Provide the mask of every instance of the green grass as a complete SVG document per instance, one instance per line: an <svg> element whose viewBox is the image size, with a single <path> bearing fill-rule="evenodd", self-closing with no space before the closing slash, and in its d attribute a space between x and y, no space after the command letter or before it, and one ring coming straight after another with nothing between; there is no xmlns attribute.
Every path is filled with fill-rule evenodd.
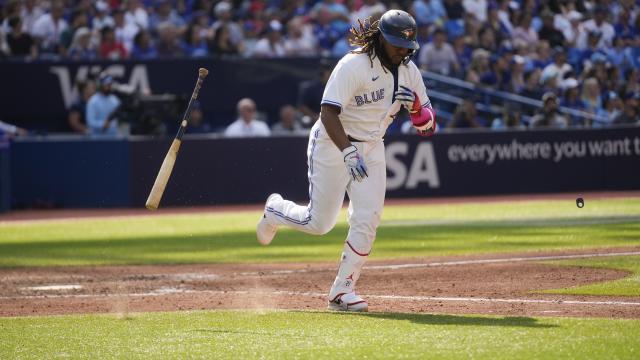
<svg viewBox="0 0 640 360"><path fill-rule="evenodd" d="M625 296L640 296L640 256L622 256L620 257L584 259L547 262L555 265L578 266L613 269L628 271L630 275L622 279L617 280L561 289L546 290L545 293L583 295Z"/></svg>
<svg viewBox="0 0 640 360"><path fill-rule="evenodd" d="M12 223L0 223L0 266L98 265L115 264L296 262L323 261L334 261L347 232L344 211L334 231L322 237L311 236L290 230L280 231L273 244L267 247L260 247L255 240L254 226L259 216L258 211L184 215L168 215L122 218L83 219ZM586 208L577 209L573 198L565 200L410 206L386 206L372 259L382 259L461 254L507 252L640 245L640 199L586 200Z"/></svg>
<svg viewBox="0 0 640 360"><path fill-rule="evenodd" d="M308 358L327 359L394 358L439 359L637 359L640 355L640 320L508 317L387 313L367 314L340 314L320 312L276 311L272 312L200 311L186 312L132 314L129 318L119 319L112 315L85 315L11 318L0 318L0 359L27 358L155 359L164 358L251 359L255 358L274 359Z"/></svg>

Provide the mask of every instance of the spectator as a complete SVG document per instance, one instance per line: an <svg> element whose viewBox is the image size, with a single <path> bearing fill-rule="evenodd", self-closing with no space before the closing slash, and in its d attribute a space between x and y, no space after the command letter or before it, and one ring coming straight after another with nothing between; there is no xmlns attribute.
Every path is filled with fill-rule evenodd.
<svg viewBox="0 0 640 360"><path fill-rule="evenodd" d="M604 102L604 107L596 114L598 118L597 120L593 122L593 127L599 128L611 126L619 115L623 113L624 108L624 104L620 97L615 92L611 91L607 95Z"/></svg>
<svg viewBox="0 0 640 360"><path fill-rule="evenodd" d="M263 137L270 136L270 129L266 123L257 119L256 116L257 112L255 102L248 98L243 98L237 103L238 119L228 126L224 132L224 136L229 137Z"/></svg>
<svg viewBox="0 0 640 360"><path fill-rule="evenodd" d="M129 0L125 2L127 7L124 15L126 23L130 24L135 25L141 29L149 30L149 16L147 11L144 7L141 0Z"/></svg>
<svg viewBox="0 0 640 360"><path fill-rule="evenodd" d="M579 85L578 81L574 78L567 78L561 82L561 87L563 95L560 104L561 106L578 111L585 111L584 104L580 98L579 91ZM569 117L570 125L584 125L584 121L583 117L573 115Z"/></svg>
<svg viewBox="0 0 640 360"><path fill-rule="evenodd" d="M530 49L534 48L538 41L538 34L532 25L532 15L529 13L522 13L519 17L515 28L514 29L512 37L513 41L519 40L524 43L529 45Z"/></svg>
<svg viewBox="0 0 640 360"><path fill-rule="evenodd" d="M209 133L213 131L210 122L205 118L202 109L201 104L197 99L192 103L189 124L188 133L198 134Z"/></svg>
<svg viewBox="0 0 640 360"><path fill-rule="evenodd" d="M88 80L81 82L77 84L78 91L80 94L79 98L70 106L67 118L68 125L74 133L83 134L88 134L89 130L87 126L86 115L86 110L88 101L96 93L95 84L93 81L88 79Z"/></svg>
<svg viewBox="0 0 640 360"><path fill-rule="evenodd" d="M542 112L532 117L530 126L534 128L543 127L566 128L568 125L568 119L558 112L558 103L556 94L552 92L547 92L542 96L543 105Z"/></svg>
<svg viewBox="0 0 640 360"><path fill-rule="evenodd" d="M116 24L112 16L110 16L110 8L109 4L105 1L100 0L95 2L95 9L96 13L92 20L92 28L97 31L99 31L103 28L108 26L109 27L115 28Z"/></svg>
<svg viewBox="0 0 640 360"><path fill-rule="evenodd" d="M230 28L227 24L223 24L215 29L212 41L209 46L211 53L215 56L236 55L242 53L242 49L235 44L231 41L230 32ZM240 43L241 46L244 43Z"/></svg>
<svg viewBox="0 0 640 360"><path fill-rule="evenodd" d="M223 0L216 4L214 10L215 16L217 20L211 25L211 34L216 33L218 28L224 26L227 28L229 40L235 49L242 51L243 49L244 36L242 27L236 22L232 21L232 5L228 2Z"/></svg>
<svg viewBox="0 0 640 360"><path fill-rule="evenodd" d="M9 25L11 30L6 36L7 44L10 52L10 56L34 59L37 58L38 53L36 44L32 37L23 31L23 25L20 17L13 17L9 21Z"/></svg>
<svg viewBox="0 0 640 360"><path fill-rule="evenodd" d="M606 49L605 51L608 61L615 67L619 69L623 70L632 65L628 61L627 57L625 53L626 49L625 46L625 40L621 37L615 37L613 41L613 47Z"/></svg>
<svg viewBox="0 0 640 360"><path fill-rule="evenodd" d="M498 53L498 43L495 32L491 27L487 26L483 26L480 30L478 34L478 43L479 47L488 51L491 53Z"/></svg>
<svg viewBox="0 0 640 360"><path fill-rule="evenodd" d="M21 9L19 17L20 17L23 23L23 31L29 34L33 34L34 25L37 19L44 14L44 10L41 4L40 0L24 0L22 9Z"/></svg>
<svg viewBox="0 0 640 360"><path fill-rule="evenodd" d="M318 53L316 40L313 34L313 30L311 26L305 23L304 18L300 16L292 18L287 24L287 37L284 42L284 48L287 56L300 57L306 57L317 56Z"/></svg>
<svg viewBox="0 0 640 360"><path fill-rule="evenodd" d="M575 10L571 10L562 18L566 18L566 22L560 21L561 26L557 28L562 31L564 38L564 44L568 47L577 47L577 41L581 34L584 30L581 25L581 21L583 17L581 13ZM555 16L558 18L559 14Z"/></svg>
<svg viewBox="0 0 640 360"><path fill-rule="evenodd" d="M545 78L555 75L557 84L565 78L565 74L572 70L572 66L566 62L566 56L564 48L557 46L552 51L553 62L544 67L542 73L542 77Z"/></svg>
<svg viewBox="0 0 640 360"><path fill-rule="evenodd" d="M509 91L519 94L524 90L526 84L525 79L525 58L519 55L514 55L511 64L511 82L509 86Z"/></svg>
<svg viewBox="0 0 640 360"><path fill-rule="evenodd" d="M320 60L318 75L316 79L303 82L299 85L298 100L298 109L303 115L302 121L303 125L310 127L319 117L322 97L325 86L331 74L334 65L332 61L326 57Z"/></svg>
<svg viewBox="0 0 640 360"><path fill-rule="evenodd" d="M535 54L532 58L531 66L543 69L552 62L551 49L550 49L548 41L544 40L540 40L536 45L535 50Z"/></svg>
<svg viewBox="0 0 640 360"><path fill-rule="evenodd" d="M91 96L86 107L86 116L87 126L90 134L95 135L118 135L118 127L116 115L116 111L122 102L112 93L113 79L110 75L102 74L99 80L99 85L98 92Z"/></svg>
<svg viewBox="0 0 640 360"><path fill-rule="evenodd" d="M134 39L134 45L131 54L131 58L136 59L152 59L157 57L158 53L156 48L151 41L151 38L146 30L140 30L136 35Z"/></svg>
<svg viewBox="0 0 640 360"><path fill-rule="evenodd" d="M195 23L191 23L188 27L185 33L184 38L183 48L186 55L192 57L203 57L208 55L208 47L206 38L202 36L201 26Z"/></svg>
<svg viewBox="0 0 640 360"><path fill-rule="evenodd" d="M526 129L526 126L522 123L521 118L522 114L520 109L513 105L509 104L503 106L502 116L496 118L492 120L491 127L494 130L499 130Z"/></svg>
<svg viewBox="0 0 640 360"><path fill-rule="evenodd" d="M87 61L96 59L98 57L98 53L91 42L91 32L87 27L82 27L75 31L74 37L68 52L67 55L70 59L75 60Z"/></svg>
<svg viewBox="0 0 640 360"><path fill-rule="evenodd" d="M184 55L184 50L180 42L178 35L177 28L172 24L168 22L164 22L159 25L157 29L158 31L158 42L156 47L159 57L179 57Z"/></svg>
<svg viewBox="0 0 640 360"><path fill-rule="evenodd" d="M472 15L479 22L484 24L487 20L487 9L488 5L486 0L463 0L462 5L466 13Z"/></svg>
<svg viewBox="0 0 640 360"><path fill-rule="evenodd" d="M603 49L603 50L612 45L612 41L615 34L614 28L606 19L608 15L608 10L605 5L599 4L594 9L594 15L593 19L588 20L582 23L582 28L585 30L579 35L577 47L582 48L587 47L587 40L586 35L593 32L601 34L601 36L597 45L598 49Z"/></svg>
<svg viewBox="0 0 640 360"><path fill-rule="evenodd" d="M67 22L63 18L64 8L64 4L61 0L52 1L50 13L43 14L35 22L33 26L33 35L41 53L52 54L59 54L60 36L62 33L68 26Z"/></svg>
<svg viewBox="0 0 640 360"><path fill-rule="evenodd" d="M640 123L639 104L639 94L627 94L624 103L624 107L623 112L614 119L614 124L636 124Z"/></svg>
<svg viewBox="0 0 640 360"><path fill-rule="evenodd" d="M543 93L540 87L541 71L540 69L532 69L532 70L525 72L525 86L522 91L521 95L534 99L540 99Z"/></svg>
<svg viewBox="0 0 640 360"><path fill-rule="evenodd" d="M298 115L295 108L291 105L286 105L281 107L279 115L280 115L280 121L275 124L271 127L271 135L276 136L285 136L304 135L308 133L301 125L297 119Z"/></svg>
<svg viewBox="0 0 640 360"><path fill-rule="evenodd" d="M489 52L483 49L477 49L472 52L471 63L469 69L466 76L466 81L472 82L473 84L478 85L480 84L482 75L489 71Z"/></svg>
<svg viewBox="0 0 640 360"><path fill-rule="evenodd" d="M272 20L269 25L266 35L258 41L254 49L253 55L256 57L264 57L269 58L284 57L286 53L281 32L282 30L282 26L280 22L276 20Z"/></svg>
<svg viewBox="0 0 640 360"><path fill-rule="evenodd" d="M457 73L460 68L457 58L452 46L446 42L446 33L441 29L436 29L433 35L433 41L420 49L418 56L418 60L421 69L436 72L447 76L453 73Z"/></svg>
<svg viewBox="0 0 640 360"><path fill-rule="evenodd" d="M602 99L601 97L600 86L597 79L593 77L584 80L582 91L581 99L585 107L585 111L586 111L594 115L603 109Z"/></svg>
<svg viewBox="0 0 640 360"><path fill-rule="evenodd" d="M459 73L455 76L463 76L464 72L470 65L472 56L473 48L467 44L466 38L462 35L456 36L453 41L453 47L459 67Z"/></svg>
<svg viewBox="0 0 640 360"><path fill-rule="evenodd" d="M121 60L126 59L128 55L127 51L122 43L116 40L114 28L106 27L101 30L101 40L99 48L99 55L101 59L116 60Z"/></svg>
<svg viewBox="0 0 640 360"><path fill-rule="evenodd" d="M187 30L186 24L183 18L177 14L177 12L172 8L172 4L167 0L156 0L155 12L149 17L149 28L152 33L156 32L158 26L162 23L168 22L175 26L178 36L183 36Z"/></svg>
<svg viewBox="0 0 640 360"><path fill-rule="evenodd" d="M543 40L547 40L552 48L558 47L562 47L564 44L564 37L563 33L556 28L554 22L554 14L550 11L546 10L541 13L542 23L542 27L538 31L538 39Z"/></svg>
<svg viewBox="0 0 640 360"><path fill-rule="evenodd" d="M140 27L133 21L126 21L125 14L124 10L118 9L113 12L113 17L115 25L115 37L117 41L122 43L127 51L128 52L132 51L134 39L139 30L144 30L144 28Z"/></svg>
<svg viewBox="0 0 640 360"><path fill-rule="evenodd" d="M454 113L452 118L447 125L448 128L478 128L482 127L479 121L475 104L473 100L468 98L464 98L462 103L458 105Z"/></svg>
<svg viewBox="0 0 640 360"><path fill-rule="evenodd" d="M73 11L71 18L71 24L61 33L60 38L61 49L66 53L72 43L76 31L81 28L88 28L88 16L84 11L78 8Z"/></svg>
<svg viewBox="0 0 640 360"><path fill-rule="evenodd" d="M509 64L505 58L497 55L490 56L490 71L485 72L480 79L481 84L497 90L508 90L510 86L511 82L511 74L509 70Z"/></svg>

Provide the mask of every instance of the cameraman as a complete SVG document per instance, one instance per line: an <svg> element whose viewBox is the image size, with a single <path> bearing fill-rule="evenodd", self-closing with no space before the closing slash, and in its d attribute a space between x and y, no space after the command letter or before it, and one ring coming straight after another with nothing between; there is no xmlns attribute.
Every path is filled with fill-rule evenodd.
<svg viewBox="0 0 640 360"><path fill-rule="evenodd" d="M122 102L112 93L113 79L110 75L102 74L98 81L98 92L89 98L86 110L86 118L89 134L94 135L118 135L118 126L116 116L117 110Z"/></svg>

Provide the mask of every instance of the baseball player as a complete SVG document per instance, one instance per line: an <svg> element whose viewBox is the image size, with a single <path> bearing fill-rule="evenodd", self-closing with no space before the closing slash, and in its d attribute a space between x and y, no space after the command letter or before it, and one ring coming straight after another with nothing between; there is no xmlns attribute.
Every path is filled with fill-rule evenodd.
<svg viewBox="0 0 640 360"><path fill-rule="evenodd" d="M344 200L345 190L349 196L348 221L350 227L343 249L339 270L329 293L328 309L342 311L368 311L368 303L354 292L363 265L372 248L383 207L386 187L386 169L383 137L387 128L403 105L406 108L418 133L428 137L436 131L435 115L419 70L410 58L419 48L416 38L417 26L411 15L401 10L389 10L374 24L368 19L351 28L354 37L353 44L360 47L343 57L334 68L323 93L320 117L311 130L307 151L310 202L305 206L298 205L277 194L271 194L266 201L264 214L257 226L257 240L265 246L272 241L279 226L287 226L309 234L320 235L327 233L334 227Z"/></svg>

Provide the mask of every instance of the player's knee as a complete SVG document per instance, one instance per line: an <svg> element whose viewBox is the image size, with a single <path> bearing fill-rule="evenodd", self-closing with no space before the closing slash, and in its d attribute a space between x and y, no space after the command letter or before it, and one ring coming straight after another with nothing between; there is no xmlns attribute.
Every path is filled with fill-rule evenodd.
<svg viewBox="0 0 640 360"><path fill-rule="evenodd" d="M332 230L335 225L335 221L332 222L328 221L316 220L309 223L309 227L313 234L318 235L323 235L327 233Z"/></svg>

